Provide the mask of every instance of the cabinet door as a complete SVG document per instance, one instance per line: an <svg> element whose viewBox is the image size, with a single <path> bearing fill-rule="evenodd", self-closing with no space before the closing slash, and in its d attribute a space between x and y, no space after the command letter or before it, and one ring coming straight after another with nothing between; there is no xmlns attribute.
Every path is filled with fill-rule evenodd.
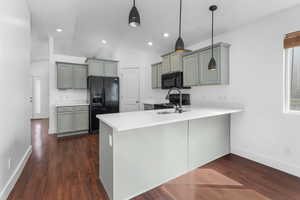
<svg viewBox="0 0 300 200"><path fill-rule="evenodd" d="M165 55L167 56L163 56L162 61L162 73L169 73L171 70L170 59L170 55Z"/></svg>
<svg viewBox="0 0 300 200"><path fill-rule="evenodd" d="M220 68L220 47L216 47L215 49L214 47L214 57L216 61L217 66L216 67L217 69L213 71L209 70L208 69L208 65L211 58L211 50L206 50L202 52L199 53L199 60L200 68L199 72L200 80L200 84L206 85L207 84L219 84L221 83Z"/></svg>
<svg viewBox="0 0 300 200"><path fill-rule="evenodd" d="M117 62L105 61L104 64L104 70L105 76L117 76L117 68L118 64Z"/></svg>
<svg viewBox="0 0 300 200"><path fill-rule="evenodd" d="M78 111L74 112L74 125L73 127L74 131L79 131L88 130L89 128L89 112L87 111Z"/></svg>
<svg viewBox="0 0 300 200"><path fill-rule="evenodd" d="M98 61L89 61L88 68L88 75L91 76L105 76L104 69L104 61L96 60Z"/></svg>
<svg viewBox="0 0 300 200"><path fill-rule="evenodd" d="M199 84L199 71L198 54L196 53L191 55L183 57L183 70L184 82L184 86L194 86Z"/></svg>
<svg viewBox="0 0 300 200"><path fill-rule="evenodd" d="M70 132L74 131L73 126L73 112L66 112L64 113L58 113L57 116L57 129L58 133Z"/></svg>
<svg viewBox="0 0 300 200"><path fill-rule="evenodd" d="M152 89L158 88L157 87L157 82L158 84L157 77L157 71L158 69L157 64L151 66L151 73L152 71L151 75L152 73L151 77L152 77L151 81L152 85Z"/></svg>
<svg viewBox="0 0 300 200"><path fill-rule="evenodd" d="M87 87L87 67L85 66L75 65L73 68L73 88L76 89L86 89Z"/></svg>
<svg viewBox="0 0 300 200"><path fill-rule="evenodd" d="M157 66L157 87L160 88L161 88L161 82L162 68L162 63L159 63Z"/></svg>
<svg viewBox="0 0 300 200"><path fill-rule="evenodd" d="M72 71L72 65L68 64L57 63L57 88L60 89L71 89L72 87L72 82L73 76Z"/></svg>
<svg viewBox="0 0 300 200"><path fill-rule="evenodd" d="M182 71L182 58L181 54L175 53L174 53L170 55L170 62L171 70L172 72L177 71Z"/></svg>

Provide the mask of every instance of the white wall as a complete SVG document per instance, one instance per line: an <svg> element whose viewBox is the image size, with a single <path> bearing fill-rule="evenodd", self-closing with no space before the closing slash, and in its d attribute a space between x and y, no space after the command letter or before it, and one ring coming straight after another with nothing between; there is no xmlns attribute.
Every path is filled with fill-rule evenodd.
<svg viewBox="0 0 300 200"><path fill-rule="evenodd" d="M153 92L151 88L151 64L153 63L160 58L159 55L151 51L143 51L136 49L126 47L122 47L117 50L113 58L116 60L119 60L119 68L138 67L140 70L140 100L152 98L152 92Z"/></svg>
<svg viewBox="0 0 300 200"><path fill-rule="evenodd" d="M30 153L31 147L30 120L30 104L29 102L30 88L30 14L26 0L12 0L3 2L0 8L0 67L0 88L1 94L0 103L1 107L0 118L0 131L1 129L0 139L0 199L5 200L17 177L18 166L24 157L26 153ZM11 158L11 167L8 169L8 162Z"/></svg>
<svg viewBox="0 0 300 200"><path fill-rule="evenodd" d="M242 105L245 109L244 113L233 116L231 124L231 151L236 154L243 156L295 175L300 176L300 147L299 143L300 139L299 129L300 115L283 114L283 96L284 92L283 79L283 39L285 34L291 32L300 30L300 22L299 20L300 6L282 12L265 18L252 24L240 28L232 32L221 35L216 38L216 42L224 41L231 44L230 61L230 85L226 86L209 86L195 87L191 90L192 98L192 104ZM210 40L194 45L188 48L194 50L209 45Z"/></svg>

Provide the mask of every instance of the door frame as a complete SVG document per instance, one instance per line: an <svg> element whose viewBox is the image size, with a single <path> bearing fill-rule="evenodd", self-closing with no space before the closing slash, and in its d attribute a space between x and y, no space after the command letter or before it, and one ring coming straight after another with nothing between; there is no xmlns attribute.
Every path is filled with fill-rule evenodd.
<svg viewBox="0 0 300 200"><path fill-rule="evenodd" d="M140 67L126 67L122 68L122 66L119 70L120 82L120 111L124 109L122 109L123 103L123 92L122 88L123 84L123 76L122 78L123 74L122 71L130 69L134 69L138 70L138 76L139 74L138 78L137 83L138 81L138 108L140 111L141 107L141 90L140 92L141 88L140 83L141 71Z"/></svg>

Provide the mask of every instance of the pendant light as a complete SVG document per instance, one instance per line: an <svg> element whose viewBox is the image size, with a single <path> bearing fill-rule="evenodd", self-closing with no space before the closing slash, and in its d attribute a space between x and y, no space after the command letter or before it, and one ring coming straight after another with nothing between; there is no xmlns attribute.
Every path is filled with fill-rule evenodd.
<svg viewBox="0 0 300 200"><path fill-rule="evenodd" d="M130 12L129 17L129 22L128 22L131 27L136 27L140 25L140 16L138 11L135 5L135 0L133 0L133 6Z"/></svg>
<svg viewBox="0 0 300 200"><path fill-rule="evenodd" d="M215 69L216 71L216 63L213 53L214 36L214 11L218 10L217 9L217 6L215 5L213 5L209 7L209 9L212 13L212 25L211 40L211 50L212 56L210 61L208 65L208 70L214 71Z"/></svg>
<svg viewBox="0 0 300 200"><path fill-rule="evenodd" d="M182 0L180 0L180 7L179 22L179 36L176 42L175 47L175 52L177 53L181 53L185 51L184 47L184 43L182 38L181 37L181 20L182 16L181 18L182 12Z"/></svg>

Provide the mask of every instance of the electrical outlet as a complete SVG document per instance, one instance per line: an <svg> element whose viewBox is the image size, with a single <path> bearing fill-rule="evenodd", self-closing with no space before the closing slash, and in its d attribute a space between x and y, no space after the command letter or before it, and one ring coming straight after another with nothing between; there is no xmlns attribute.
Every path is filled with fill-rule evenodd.
<svg viewBox="0 0 300 200"><path fill-rule="evenodd" d="M11 158L9 158L8 161L8 169L12 168L11 167Z"/></svg>

